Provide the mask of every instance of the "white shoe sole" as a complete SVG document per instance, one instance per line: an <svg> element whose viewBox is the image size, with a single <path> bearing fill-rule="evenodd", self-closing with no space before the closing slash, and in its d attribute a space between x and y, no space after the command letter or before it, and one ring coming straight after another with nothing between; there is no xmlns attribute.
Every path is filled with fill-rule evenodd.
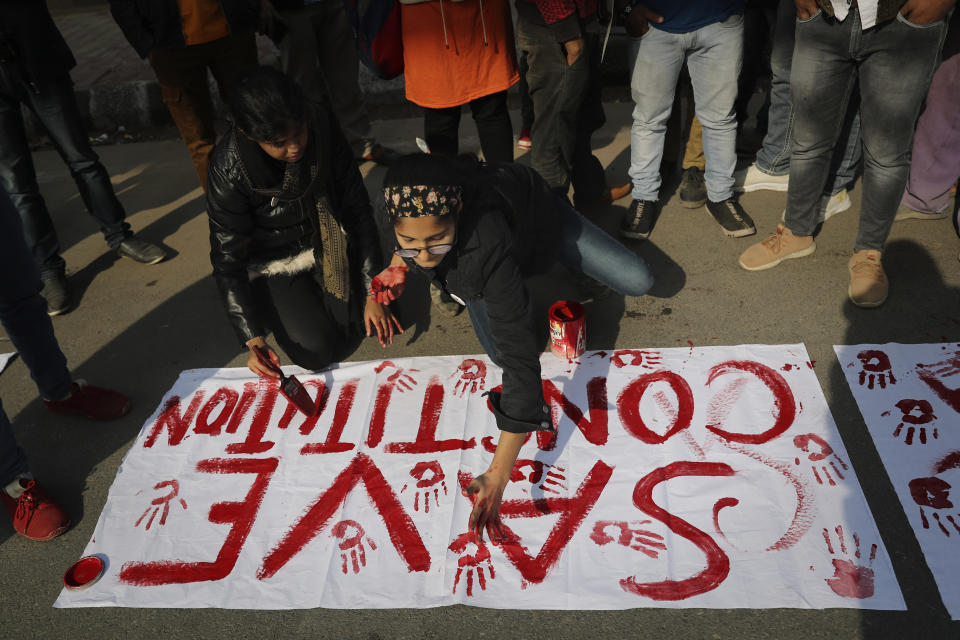
<svg viewBox="0 0 960 640"><path fill-rule="evenodd" d="M748 271L763 271L777 266L785 260L800 258L808 256L815 252L816 248L815 241L809 247L783 256L776 260L759 266L752 267L746 266L743 262L738 260L738 264L744 269Z"/></svg>

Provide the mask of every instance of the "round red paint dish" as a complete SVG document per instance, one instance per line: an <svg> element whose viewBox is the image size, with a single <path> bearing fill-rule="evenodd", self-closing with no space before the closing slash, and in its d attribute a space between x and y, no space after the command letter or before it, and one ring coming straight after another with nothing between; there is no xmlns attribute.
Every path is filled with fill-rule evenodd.
<svg viewBox="0 0 960 640"><path fill-rule="evenodd" d="M90 587L100 579L104 573L106 567L104 561L100 558L96 556L87 556L82 558L67 569L63 577L64 586L68 589L75 590L81 590Z"/></svg>

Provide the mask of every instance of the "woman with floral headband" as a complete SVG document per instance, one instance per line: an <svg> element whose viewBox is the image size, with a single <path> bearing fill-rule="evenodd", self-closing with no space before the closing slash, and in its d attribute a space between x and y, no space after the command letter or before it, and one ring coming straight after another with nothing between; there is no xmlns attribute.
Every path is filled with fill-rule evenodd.
<svg viewBox="0 0 960 640"><path fill-rule="evenodd" d="M536 430L554 430L549 407L544 403L539 360L542 344L538 343L524 278L548 270L558 262L625 295L643 296L654 283L645 261L580 215L567 201L558 197L534 170L512 163L481 165L475 160L456 160L421 154L401 158L388 169L383 187L386 216L394 235L395 249L391 265L374 279L371 292L377 301L389 303L401 295L409 269L422 274L467 307L477 337L489 357L503 370L502 392L488 394L501 434L490 468L471 483L465 493L475 497L469 525L482 538L484 530L495 543L503 539L499 516L500 501L525 436Z"/></svg>
<svg viewBox="0 0 960 640"><path fill-rule="evenodd" d="M365 295L382 263L382 254L367 192L351 151L334 117L320 106L308 102L297 85L279 70L261 66L244 74L237 81L229 105L235 123L221 140L211 156L207 196L213 271L224 306L240 341L249 349L248 367L262 377L279 377L257 355L261 349L279 365L277 356L265 343L268 328L293 362L312 371L343 359L357 347L364 334L376 333L381 344L391 341L394 329L403 332L387 306Z"/></svg>

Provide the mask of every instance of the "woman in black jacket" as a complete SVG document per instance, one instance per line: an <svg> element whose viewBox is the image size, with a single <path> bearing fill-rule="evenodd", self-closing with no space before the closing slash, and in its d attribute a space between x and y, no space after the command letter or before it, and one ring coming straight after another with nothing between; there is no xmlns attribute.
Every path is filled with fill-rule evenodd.
<svg viewBox="0 0 960 640"><path fill-rule="evenodd" d="M503 370L502 392L488 394L501 435L491 466L469 486L465 494L476 496L469 526L482 536L485 529L495 543L503 538L498 514L501 497L526 434L538 430L553 430L549 407L544 403L539 358L542 350L531 319L525 277L546 270L558 262L625 295L643 296L654 283L644 260L581 216L566 200L557 196L534 170L512 163L484 165L469 161L420 154L401 158L390 167L384 181L385 212L396 240L392 265L374 279L373 297L386 303L401 295L408 270L418 271L467 308L477 336L489 357Z"/></svg>
<svg viewBox="0 0 960 640"><path fill-rule="evenodd" d="M254 347L265 348L276 363L280 362L264 341L269 328L295 364L314 371L344 358L358 346L365 326L368 337L375 330L382 345L392 340L393 331L401 329L386 306L365 295L381 264L381 252L369 199L352 154L335 119L320 106L308 102L297 85L279 70L261 67L246 73L238 81L229 104L235 123L214 150L209 170L207 195L213 272L225 307L240 341L250 349L248 367L262 377L278 377L258 360Z"/></svg>

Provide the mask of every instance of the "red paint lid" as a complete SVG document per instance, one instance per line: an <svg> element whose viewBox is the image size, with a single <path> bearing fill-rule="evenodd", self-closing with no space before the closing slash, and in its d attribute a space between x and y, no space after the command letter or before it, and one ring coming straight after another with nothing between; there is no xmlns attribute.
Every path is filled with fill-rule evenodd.
<svg viewBox="0 0 960 640"><path fill-rule="evenodd" d="M82 558L67 569L64 575L63 580L64 586L69 589L78 590L87 588L99 580L105 572L105 564L101 558L96 556L87 556Z"/></svg>
<svg viewBox="0 0 960 640"><path fill-rule="evenodd" d="M583 305L575 301L570 301L562 300L553 304L548 311L548 316L552 319L562 323L569 322L581 318L584 314L584 309Z"/></svg>

